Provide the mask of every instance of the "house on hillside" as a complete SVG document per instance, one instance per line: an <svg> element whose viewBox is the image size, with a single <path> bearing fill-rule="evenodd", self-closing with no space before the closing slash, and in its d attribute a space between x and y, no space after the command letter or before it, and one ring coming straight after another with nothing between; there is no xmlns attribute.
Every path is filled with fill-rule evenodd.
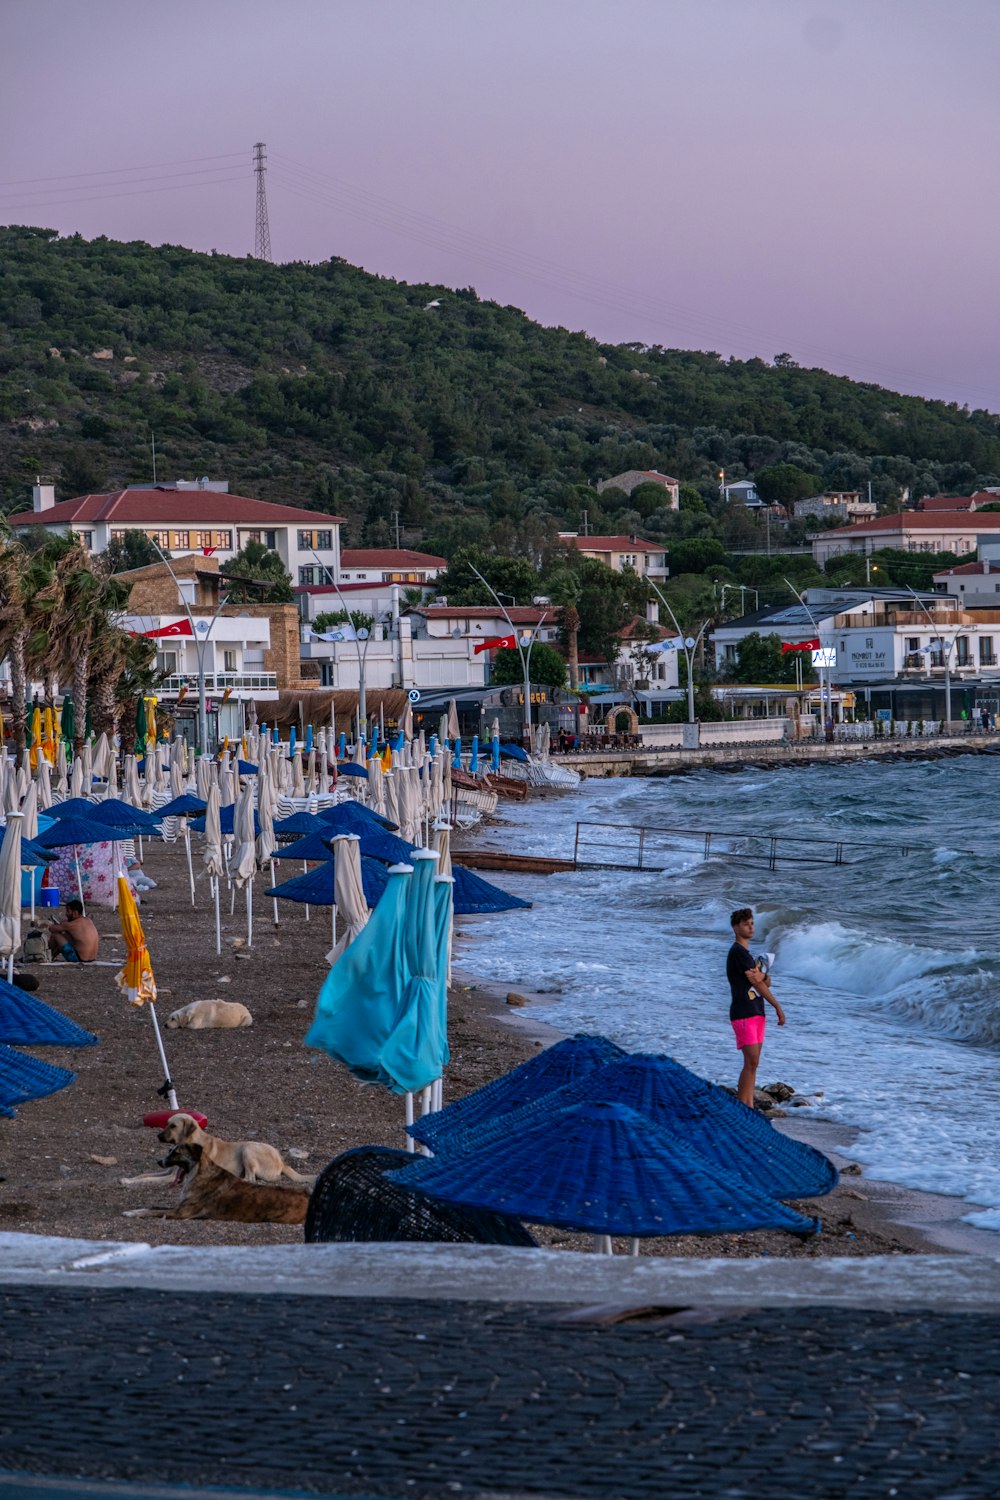
<svg viewBox="0 0 1000 1500"><path fill-rule="evenodd" d="M611 488L618 489L629 495L642 484L655 484L664 490L664 507L675 511L679 509L679 480L655 471L644 471L634 469L617 474L597 483L596 489L599 494Z"/></svg>
<svg viewBox="0 0 1000 1500"><path fill-rule="evenodd" d="M826 492L794 501L793 509L795 519L828 519L840 521L848 524L875 517L878 513L875 501L862 500L859 491L844 492Z"/></svg>
<svg viewBox="0 0 1000 1500"><path fill-rule="evenodd" d="M56 503L53 484L37 481L32 490L32 510L11 515L8 522L15 533L37 525L56 534L74 533L88 550L96 554L104 552L112 541L139 530L171 555L200 552L226 563L251 540L277 552L294 583L308 583L325 570L336 576L340 568L340 517L231 494L226 481L204 481L196 488L183 481L168 485L130 487L114 492L89 494Z"/></svg>
<svg viewBox="0 0 1000 1500"><path fill-rule="evenodd" d="M824 566L829 559L846 554L869 554L883 548L915 552L935 552L970 553L976 550L978 534L1000 536L1000 512L981 512L942 511L938 512L904 512L876 517L847 527L837 528L818 534L812 538L813 557L819 566Z"/></svg>
<svg viewBox="0 0 1000 1500"><path fill-rule="evenodd" d="M669 576L666 553L663 545L646 541L633 535L595 536L569 532L559 532L559 540L584 556L598 560L619 573L629 569L643 577L661 580Z"/></svg>
<svg viewBox="0 0 1000 1500"><path fill-rule="evenodd" d="M724 500L731 503L740 503L751 509L757 509L763 506L764 502L759 495L753 480L746 479L729 483L723 483L720 487L721 493Z"/></svg>

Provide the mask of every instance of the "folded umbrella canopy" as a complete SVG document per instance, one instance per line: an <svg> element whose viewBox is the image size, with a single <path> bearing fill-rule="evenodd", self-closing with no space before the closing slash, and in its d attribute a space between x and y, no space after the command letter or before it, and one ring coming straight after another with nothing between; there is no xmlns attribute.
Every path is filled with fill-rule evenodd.
<svg viewBox="0 0 1000 1500"><path fill-rule="evenodd" d="M123 968L116 977L117 984L133 1006L148 1005L157 1048L164 1074L164 1082L159 1092L167 1099L172 1110L178 1108L177 1096L171 1080L155 1011L156 987L149 952L133 894L126 878L118 876L119 916L122 934L126 944L126 960Z"/></svg>
<svg viewBox="0 0 1000 1500"><path fill-rule="evenodd" d="M604 1036L581 1033L565 1039L542 1051L506 1074L416 1123L410 1133L418 1140L438 1151L438 1144L473 1126L536 1101L577 1078L589 1076L604 1065L628 1054Z"/></svg>
<svg viewBox="0 0 1000 1500"><path fill-rule="evenodd" d="M253 933L253 880L256 869L256 838L259 828L253 805L253 789L248 782L241 791L234 812L234 851L230 864L230 875L234 888L234 902L236 888L245 889L247 921L247 945L252 947Z"/></svg>
<svg viewBox="0 0 1000 1500"><path fill-rule="evenodd" d="M711 1162L677 1136L625 1105L584 1103L550 1111L489 1147L441 1158L424 1159L393 1174L393 1180L436 1198L509 1214L524 1221L601 1235L622 1235L634 1238L697 1233L735 1233L768 1228L806 1234L817 1231L819 1222L799 1214Z"/></svg>
<svg viewBox="0 0 1000 1500"><path fill-rule="evenodd" d="M203 859L209 879L214 905L216 943L216 953L221 954L221 927L219 882L226 869L223 855L219 787L213 779L209 784L205 818L199 823L205 834L205 844Z"/></svg>
<svg viewBox="0 0 1000 1500"><path fill-rule="evenodd" d="M447 1127L435 1134L434 1150L442 1155L487 1147L503 1136L517 1132L544 1113L585 1102L626 1105L672 1133L724 1171L775 1199L821 1196L833 1189L839 1180L835 1166L821 1151L779 1133L761 1112L748 1109L724 1089L705 1080L667 1056L629 1054L584 1077L572 1081L513 1112L482 1121L462 1132Z"/></svg>
<svg viewBox="0 0 1000 1500"><path fill-rule="evenodd" d="M367 924L370 914L364 891L360 842L357 834L336 834L330 843L334 862L334 890L335 894L333 948L327 956L330 963L335 963L345 949L356 939ZM337 917L344 925L339 940L336 931Z"/></svg>
<svg viewBox="0 0 1000 1500"><path fill-rule="evenodd" d="M12 982L14 957L21 945L21 883L22 841L21 832L23 815L19 812L8 812L5 833L0 851L0 957L7 958L7 981Z"/></svg>

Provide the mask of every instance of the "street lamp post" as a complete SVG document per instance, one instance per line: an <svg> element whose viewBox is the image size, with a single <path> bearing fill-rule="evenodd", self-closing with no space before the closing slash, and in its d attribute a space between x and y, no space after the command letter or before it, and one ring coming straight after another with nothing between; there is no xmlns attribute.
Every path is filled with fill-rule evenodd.
<svg viewBox="0 0 1000 1500"><path fill-rule="evenodd" d="M366 662L371 636L367 630L363 628L354 632L354 644L358 660L359 676L358 731L360 736L362 724L367 727L366 671ZM350 611L335 577L333 569L322 561L315 549L310 548L320 567L321 574L326 573L340 603L348 624L353 629Z"/></svg>
<svg viewBox="0 0 1000 1500"><path fill-rule="evenodd" d="M941 633L938 638L941 643L943 651L945 671L945 721L947 726L946 733L950 731L952 701L951 696L951 653L957 638L957 632L947 643ZM906 585L907 589L912 595L934 629L940 628L912 586Z"/></svg>
<svg viewBox="0 0 1000 1500"><path fill-rule="evenodd" d="M680 649L684 651L687 667L688 722L693 725L695 721L694 662L694 655L708 625L710 620L705 620L695 638L685 637L673 611L666 598L652 579L647 579L669 615L681 643Z"/></svg>
<svg viewBox="0 0 1000 1500"><path fill-rule="evenodd" d="M826 704L829 700L829 711L832 718L832 673L827 667L826 686L824 690L824 649L822 629L805 600L789 579L785 578L784 581L794 595L798 603L806 610L820 644L817 666L820 694L820 706L821 728L825 731Z"/></svg>
<svg viewBox="0 0 1000 1500"><path fill-rule="evenodd" d="M222 595L206 630L200 636L194 618L169 559L157 543L150 538L151 542L167 569L177 589L180 603L184 609L190 624L196 653L198 682L198 755L206 755L208 739L205 658L205 649L215 624L228 600L228 596Z"/></svg>
<svg viewBox="0 0 1000 1500"><path fill-rule="evenodd" d="M531 652L542 625L547 617L547 611L543 611L532 632L523 638L519 634L498 594L478 570L470 563L469 568L493 597L509 627L520 655L523 675L523 710L522 733L529 751L531 747L532 716L531 711L530 663Z"/></svg>

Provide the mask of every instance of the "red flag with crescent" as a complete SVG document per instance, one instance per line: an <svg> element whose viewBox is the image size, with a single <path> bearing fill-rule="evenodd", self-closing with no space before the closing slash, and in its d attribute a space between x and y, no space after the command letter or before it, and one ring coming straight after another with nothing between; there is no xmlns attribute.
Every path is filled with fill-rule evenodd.
<svg viewBox="0 0 1000 1500"><path fill-rule="evenodd" d="M510 634L505 636L485 639L474 647L474 654L479 654L485 650L502 648L515 649L516 641L514 634Z"/></svg>
<svg viewBox="0 0 1000 1500"><path fill-rule="evenodd" d="M153 629L128 632L134 637L159 638L187 636L193 636L194 632L190 620L183 619L166 626Z"/></svg>

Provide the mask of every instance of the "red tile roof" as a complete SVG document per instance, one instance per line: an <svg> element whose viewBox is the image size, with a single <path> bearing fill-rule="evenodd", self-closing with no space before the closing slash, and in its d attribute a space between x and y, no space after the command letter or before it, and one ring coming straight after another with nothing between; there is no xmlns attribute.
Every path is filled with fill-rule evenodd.
<svg viewBox="0 0 1000 1500"><path fill-rule="evenodd" d="M342 518L303 509L210 490L175 491L171 488L123 489L117 492L89 494L59 503L41 512L27 511L9 517L10 526L113 523L156 525L244 524L251 525L276 525L307 524L312 528L339 523Z"/></svg>
<svg viewBox="0 0 1000 1500"><path fill-rule="evenodd" d="M989 563L978 561L958 565L934 574L934 579L944 579L958 575L981 575L992 576L1000 580L1000 564L993 562Z"/></svg>
<svg viewBox="0 0 1000 1500"><path fill-rule="evenodd" d="M442 569L447 568L447 559L408 549L359 549L357 550L341 550L341 566L345 569L358 568L421 569L435 568Z"/></svg>
<svg viewBox="0 0 1000 1500"><path fill-rule="evenodd" d="M933 514L905 512L877 517L845 527L831 529L817 534L813 539L822 541L830 537L912 531L951 529L964 532L995 529L1000 526L1000 512L953 513Z"/></svg>
<svg viewBox="0 0 1000 1500"><path fill-rule="evenodd" d="M641 625L649 626L650 622L645 621L641 616L637 615L616 633L617 637L625 641L635 638ZM652 635L640 636L640 643L644 641L660 641L677 636L676 631L661 624L651 624Z"/></svg>
<svg viewBox="0 0 1000 1500"><path fill-rule="evenodd" d="M949 496L939 495L921 499L918 503L918 513L967 512L975 510L976 502L974 497L964 496Z"/></svg>
<svg viewBox="0 0 1000 1500"><path fill-rule="evenodd" d="M600 536L579 536L561 538L577 550L601 552L654 552L663 553L666 549L664 544L656 544L637 538L624 535Z"/></svg>

